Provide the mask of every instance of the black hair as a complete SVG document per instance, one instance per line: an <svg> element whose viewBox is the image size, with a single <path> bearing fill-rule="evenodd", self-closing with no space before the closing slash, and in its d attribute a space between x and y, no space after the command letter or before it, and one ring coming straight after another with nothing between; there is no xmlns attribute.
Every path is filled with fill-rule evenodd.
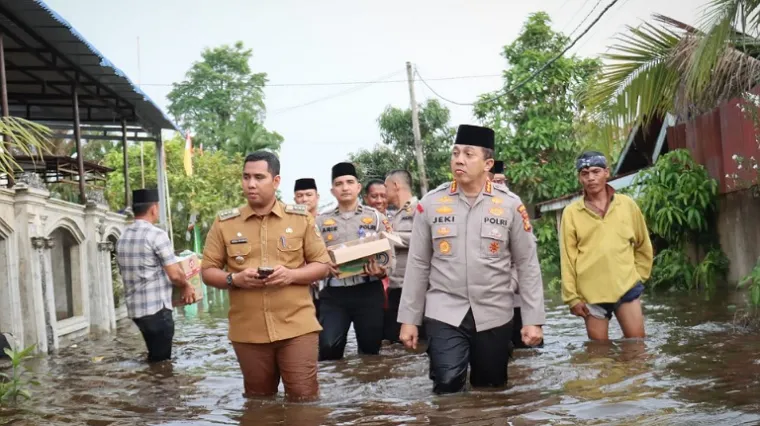
<svg viewBox="0 0 760 426"><path fill-rule="evenodd" d="M247 162L252 162L265 161L268 167L268 171L273 177L280 175L280 163L279 159L276 154L268 151L257 151L246 155L244 162L244 169Z"/></svg>
<svg viewBox="0 0 760 426"><path fill-rule="evenodd" d="M397 169L392 171L388 173L387 177L398 178L407 186L408 190L412 188L413 181L411 173L409 171L401 169Z"/></svg>
<svg viewBox="0 0 760 426"><path fill-rule="evenodd" d="M139 217L143 216L147 213L149 209L159 203L153 202L150 202L146 203L139 203L133 204L132 209L133 213L135 217Z"/></svg>
<svg viewBox="0 0 760 426"><path fill-rule="evenodd" d="M364 188L364 189L365 194L368 194L371 187L375 185L381 185L385 186L385 185L384 181L377 179L370 179L372 180L368 181Z"/></svg>

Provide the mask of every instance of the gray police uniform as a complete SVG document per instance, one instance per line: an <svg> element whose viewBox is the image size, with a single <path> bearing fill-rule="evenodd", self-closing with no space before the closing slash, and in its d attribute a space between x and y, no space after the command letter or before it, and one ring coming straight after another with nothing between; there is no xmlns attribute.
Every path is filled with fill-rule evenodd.
<svg viewBox="0 0 760 426"><path fill-rule="evenodd" d="M414 222L398 318L399 323L422 325L424 320L425 331L429 340L430 373L436 393L458 392L465 389L468 365L471 369L470 381L474 387L499 387L506 384L512 325L515 290L512 284L512 264L516 267L522 304L521 314L524 325L543 325L545 318L543 289L535 239L526 209L519 198L504 187L488 181L472 204L454 182L443 184L421 199Z"/></svg>
<svg viewBox="0 0 760 426"><path fill-rule="evenodd" d="M319 319L323 329L319 337L319 360L334 360L343 358L348 330L353 321L359 352L363 354L378 354L382 343L383 333L383 308L385 296L382 282L377 278L358 275L342 279L331 277L325 280L324 288L319 293L320 306ZM358 205L354 212L342 213L337 209L317 217L317 225L328 248L378 232L388 232L392 230L390 223L384 215L375 209L367 206ZM390 265L391 269L395 260L391 255Z"/></svg>
<svg viewBox="0 0 760 426"><path fill-rule="evenodd" d="M393 215L390 219L394 234L398 236L404 242L404 246L395 246L395 251L396 263L389 276L389 283L387 293L387 307L385 311L384 330L384 339L388 340L393 343L399 343L400 325L397 320L399 306L406 267L408 248L411 239L412 227L415 212L418 202L417 198L415 196L407 202L397 211Z"/></svg>

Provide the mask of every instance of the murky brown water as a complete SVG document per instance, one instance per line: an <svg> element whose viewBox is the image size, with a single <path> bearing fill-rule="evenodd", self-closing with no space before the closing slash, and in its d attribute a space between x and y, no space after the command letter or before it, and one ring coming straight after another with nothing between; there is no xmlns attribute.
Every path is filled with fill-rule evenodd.
<svg viewBox="0 0 760 426"><path fill-rule="evenodd" d="M538 351L518 351L509 370L509 389L442 397L432 396L426 356L411 354L398 347L385 347L380 357L358 357L354 342L349 343L347 359L320 365L321 401L314 404L289 404L281 398L268 401L246 401L242 396L242 379L226 335L227 325L223 300L178 315L174 363L151 367L142 362L144 347L138 332L127 322L116 335L85 341L47 357L40 357L31 364L41 375L42 386L36 389L33 401L15 409L0 409L0 424L25 425L346 425L424 424L441 425L600 425L719 425L760 424L760 336L733 329L728 301L684 296L645 298L648 338L645 342L617 341L604 345L587 343L582 324L554 301L549 305L545 348ZM616 325L611 326L614 337L620 335Z"/></svg>

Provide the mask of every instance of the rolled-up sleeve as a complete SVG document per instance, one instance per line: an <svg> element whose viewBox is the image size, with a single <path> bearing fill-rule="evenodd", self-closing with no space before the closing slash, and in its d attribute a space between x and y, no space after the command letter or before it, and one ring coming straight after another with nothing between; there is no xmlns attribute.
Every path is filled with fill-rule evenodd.
<svg viewBox="0 0 760 426"><path fill-rule="evenodd" d="M514 218L510 227L509 236L510 251L517 270L517 281L519 294L521 298L521 316L524 325L543 325L545 321L544 293L540 266L537 254L536 239L532 232L532 228L526 214L524 220L520 211L524 206L520 203L514 212Z"/></svg>
<svg viewBox="0 0 760 426"><path fill-rule="evenodd" d="M424 316L426 295L429 284L430 266L433 252L430 226L427 219L427 211L421 201L413 221L411 237L409 247L407 262L397 320L399 323L406 324L421 325Z"/></svg>

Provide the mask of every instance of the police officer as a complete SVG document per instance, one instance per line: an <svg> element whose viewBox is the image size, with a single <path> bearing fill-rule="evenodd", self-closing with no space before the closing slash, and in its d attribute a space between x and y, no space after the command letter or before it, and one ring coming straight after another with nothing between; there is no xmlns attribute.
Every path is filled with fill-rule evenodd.
<svg viewBox="0 0 760 426"><path fill-rule="evenodd" d="M395 234L404 242L404 246L395 246L395 253L396 259L395 266L391 272L387 294L387 305L384 323L384 338L392 343L400 343L399 335L400 331L400 325L397 320L398 312L407 260L408 248L411 236L414 214L418 201L412 194L412 176L407 170L395 170L388 173L385 183L388 203L398 208L391 218L391 225Z"/></svg>
<svg viewBox="0 0 760 426"><path fill-rule="evenodd" d="M383 333L383 318L384 290L381 280L386 277L388 268L381 266L373 260L365 268L364 274L341 279L336 278L337 272L333 264L332 276L326 279L324 288L320 293L320 322L323 328L319 338L319 360L336 360L343 358L348 330L353 321L359 352L363 354L378 354L382 343ZM332 169L332 192L338 203L338 207L332 211L318 216L317 224L328 248L381 231L391 232L392 228L384 215L373 208L361 205L358 201L361 188L355 167L349 163L338 163Z"/></svg>
<svg viewBox="0 0 760 426"><path fill-rule="evenodd" d="M315 220L318 214L319 194L317 188L316 181L312 178L302 178L296 180L294 186L294 200L296 204L307 206L306 207L309 213ZM319 301L318 294L320 287L320 281L317 281L310 286L310 290L318 318L319 313Z"/></svg>
<svg viewBox="0 0 760 426"><path fill-rule="evenodd" d="M203 253L202 278L206 285L229 290L229 335L243 374L246 396L269 396L277 393L279 383L282 378L287 398L294 400L311 400L318 397L317 362L318 324L308 285L328 275L330 258L313 219L304 206L284 204L276 199L276 191L280 181L280 162L271 152L259 151L246 156L242 177L243 190L248 202L241 207L220 212L208 233Z"/></svg>
<svg viewBox="0 0 760 426"><path fill-rule="evenodd" d="M489 172L489 177L492 182L497 184L506 185L506 177L504 173L504 162L500 160L495 160L493 166Z"/></svg>
<svg viewBox="0 0 760 426"><path fill-rule="evenodd" d="M522 339L526 344L535 345L542 339L542 325L545 319L543 290L535 240L526 210L520 199L501 185L493 185L486 174L493 165L494 133L491 129L463 124L458 130L450 164L455 180L440 186L426 195L417 206L413 227L398 319L402 325L400 338L407 347L416 349L418 338L418 326L424 324L429 343L430 376L436 393L453 393L465 390L468 366L471 370L470 382L473 387L503 387L507 380L507 365L510 354L514 294L511 282L511 265L516 264L519 288L522 296Z"/></svg>

